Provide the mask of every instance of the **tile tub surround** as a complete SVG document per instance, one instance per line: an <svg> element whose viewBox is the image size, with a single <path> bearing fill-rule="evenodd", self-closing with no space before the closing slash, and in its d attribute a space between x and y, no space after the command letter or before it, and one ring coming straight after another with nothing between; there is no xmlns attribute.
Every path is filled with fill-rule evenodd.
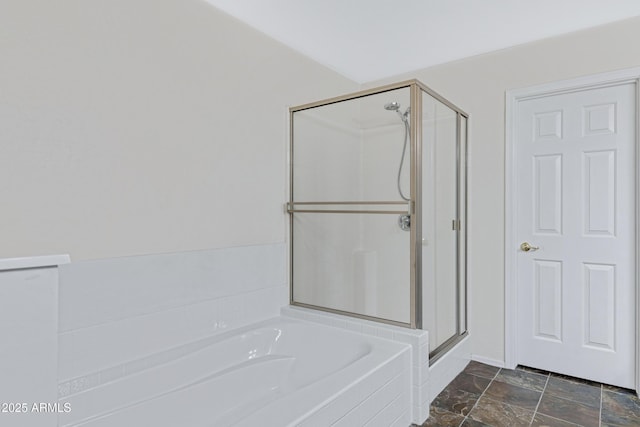
<svg viewBox="0 0 640 427"><path fill-rule="evenodd" d="M0 414L0 425L5 426L51 427L56 425L57 416L56 412L44 413L36 413L32 411L32 403L43 402L53 404L57 402L57 358L58 342L57 338L58 316L58 265L69 262L69 255L4 259L0 259L0 335L2 339L0 350L0 401L3 405ZM25 402L28 406L26 413L19 413L16 408L4 407L4 404Z"/></svg>
<svg viewBox="0 0 640 427"><path fill-rule="evenodd" d="M60 269L59 392L61 396L91 388L123 376L132 374L162 361L184 347L200 339L278 315L281 306L287 304L288 290L286 283L286 246L282 243L276 244L95 260L69 264Z"/></svg>
<svg viewBox="0 0 640 427"><path fill-rule="evenodd" d="M471 358L470 341L468 335L433 364L429 366L429 393L430 399L429 403L445 389L449 383L455 379L464 369L468 364Z"/></svg>
<svg viewBox="0 0 640 427"><path fill-rule="evenodd" d="M430 403L447 385L454 378L468 365L471 355L469 337L464 338L435 363L431 367L429 364L428 331L420 330L414 330L356 318L299 307L287 306L282 308L281 313L286 316L313 321L319 323L398 341L412 345L412 422L418 424L424 422L429 416Z"/></svg>
<svg viewBox="0 0 640 427"><path fill-rule="evenodd" d="M500 427L523 426L548 426L552 427L589 426L599 427L616 426L640 426L640 401L633 391L524 367L519 367L515 370L503 369L472 361L433 401L431 409L431 418L422 426Z"/></svg>

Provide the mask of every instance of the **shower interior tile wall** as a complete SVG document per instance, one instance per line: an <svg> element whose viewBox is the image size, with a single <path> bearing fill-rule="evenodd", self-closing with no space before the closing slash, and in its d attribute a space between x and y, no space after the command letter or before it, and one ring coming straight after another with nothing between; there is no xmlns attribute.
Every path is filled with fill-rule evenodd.
<svg viewBox="0 0 640 427"><path fill-rule="evenodd" d="M96 260L71 263L60 268L59 309L59 395L68 395L143 369L168 357L179 348L199 339L237 327L278 315L280 308L288 303L288 288L286 284L286 246L282 243L278 244Z"/></svg>

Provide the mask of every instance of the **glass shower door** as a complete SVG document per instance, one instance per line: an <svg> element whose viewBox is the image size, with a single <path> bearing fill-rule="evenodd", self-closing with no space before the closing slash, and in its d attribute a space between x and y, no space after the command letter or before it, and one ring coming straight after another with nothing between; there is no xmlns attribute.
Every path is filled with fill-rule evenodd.
<svg viewBox="0 0 640 427"><path fill-rule="evenodd" d="M438 99L423 91L422 98L422 269L423 328L429 330L430 352L432 356L442 353L442 349L455 342L466 330L466 297L464 275L464 251L465 202L464 146L466 135L466 118Z"/></svg>
<svg viewBox="0 0 640 427"><path fill-rule="evenodd" d="M429 331L431 362L435 360L466 335L466 158L467 114L418 81L412 80L291 109L291 186L288 210L291 215L291 304L385 322Z"/></svg>

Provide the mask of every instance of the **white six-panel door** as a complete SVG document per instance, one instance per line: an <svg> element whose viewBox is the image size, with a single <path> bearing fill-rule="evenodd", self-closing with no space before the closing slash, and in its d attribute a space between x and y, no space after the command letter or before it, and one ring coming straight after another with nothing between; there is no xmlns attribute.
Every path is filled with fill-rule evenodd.
<svg viewBox="0 0 640 427"><path fill-rule="evenodd" d="M524 100L518 103L515 134L517 173L516 215L517 257L517 358L519 364L629 388L635 388L635 124L635 84L628 83Z"/></svg>

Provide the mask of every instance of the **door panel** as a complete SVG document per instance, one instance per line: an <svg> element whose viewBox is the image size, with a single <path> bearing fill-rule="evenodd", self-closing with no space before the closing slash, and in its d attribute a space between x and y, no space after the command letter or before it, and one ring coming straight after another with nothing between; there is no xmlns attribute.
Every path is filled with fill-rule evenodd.
<svg viewBox="0 0 640 427"><path fill-rule="evenodd" d="M584 153L582 160L584 173L583 186L583 198L584 202L583 213L584 235L603 236L615 237L616 204L615 199L615 171L616 167L615 150L605 150L601 151Z"/></svg>
<svg viewBox="0 0 640 427"><path fill-rule="evenodd" d="M535 198L533 202L535 215L535 233L555 234L559 235L562 234L562 156L557 154L551 155L535 155L534 160L535 164L534 173Z"/></svg>
<svg viewBox="0 0 640 427"><path fill-rule="evenodd" d="M517 180L517 243L528 242L533 248L527 251L517 248L518 294L518 360L520 364L629 388L634 388L635 326L635 97L636 86L630 83L614 86L522 100L518 105L516 142Z"/></svg>
<svg viewBox="0 0 640 427"><path fill-rule="evenodd" d="M615 350L615 289L616 285L615 280L615 265L600 265L584 263L585 288L584 293L586 299L584 304L585 310L584 316L585 322L585 335L584 345L592 347L610 350Z"/></svg>
<svg viewBox="0 0 640 427"><path fill-rule="evenodd" d="M562 263L558 261L548 261L536 260L535 262L535 306L535 336L538 338L544 338L562 342Z"/></svg>

